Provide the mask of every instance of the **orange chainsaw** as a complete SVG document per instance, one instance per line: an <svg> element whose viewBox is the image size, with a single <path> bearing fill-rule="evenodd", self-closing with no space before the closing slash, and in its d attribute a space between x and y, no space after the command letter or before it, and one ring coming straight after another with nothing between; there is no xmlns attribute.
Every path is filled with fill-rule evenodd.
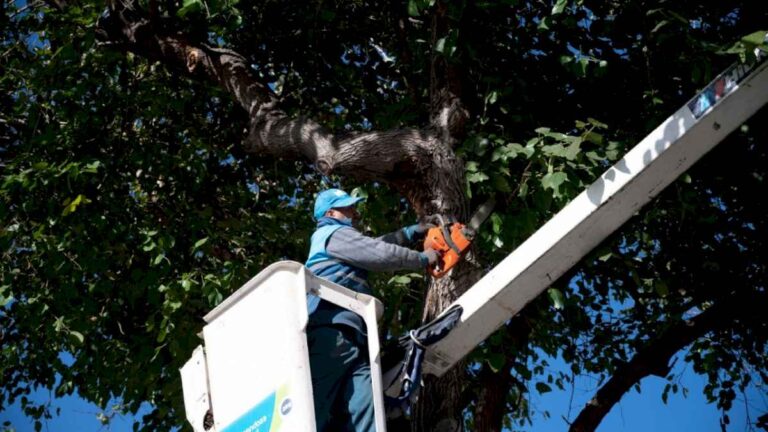
<svg viewBox="0 0 768 432"><path fill-rule="evenodd" d="M433 215L427 219L436 226L427 231L424 242L424 249L434 249L441 257L437 263L428 267L430 274L435 278L440 278L444 276L462 259L469 249L480 225L485 221L490 214L495 204L495 200L491 198L479 207L472 216L469 223L465 225L456 221L454 218L441 215Z"/></svg>

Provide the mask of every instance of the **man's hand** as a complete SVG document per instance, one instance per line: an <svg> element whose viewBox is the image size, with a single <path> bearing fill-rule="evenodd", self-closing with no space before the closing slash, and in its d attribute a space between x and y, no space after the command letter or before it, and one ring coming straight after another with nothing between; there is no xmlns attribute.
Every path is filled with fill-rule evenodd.
<svg viewBox="0 0 768 432"><path fill-rule="evenodd" d="M426 249L422 252L427 256L429 266L432 266L438 262L440 258L440 254L436 251L432 249Z"/></svg>
<svg viewBox="0 0 768 432"><path fill-rule="evenodd" d="M408 226L403 229L409 241L417 241L423 239L429 229L437 226L429 223L421 222L420 223Z"/></svg>

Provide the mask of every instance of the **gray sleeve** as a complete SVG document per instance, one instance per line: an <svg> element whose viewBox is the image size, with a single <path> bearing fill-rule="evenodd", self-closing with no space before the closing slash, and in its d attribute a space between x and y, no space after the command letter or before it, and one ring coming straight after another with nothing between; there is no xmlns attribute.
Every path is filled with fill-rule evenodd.
<svg viewBox="0 0 768 432"><path fill-rule="evenodd" d="M352 228L341 228L332 234L328 241L326 248L327 253L333 257L360 268L371 271L395 271L405 269L423 269L426 265L426 258L422 253L403 247L364 235Z"/></svg>
<svg viewBox="0 0 768 432"><path fill-rule="evenodd" d="M376 239L384 242L406 247L410 242L410 241L402 228L395 231L381 236L376 238Z"/></svg>

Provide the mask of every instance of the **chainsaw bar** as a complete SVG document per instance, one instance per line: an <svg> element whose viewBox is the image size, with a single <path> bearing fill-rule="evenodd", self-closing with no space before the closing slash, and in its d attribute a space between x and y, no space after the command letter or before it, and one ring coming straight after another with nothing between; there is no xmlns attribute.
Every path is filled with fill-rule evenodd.
<svg viewBox="0 0 768 432"><path fill-rule="evenodd" d="M472 216L466 227L476 233L482 223L488 218L496 204L495 197L491 197L478 208Z"/></svg>

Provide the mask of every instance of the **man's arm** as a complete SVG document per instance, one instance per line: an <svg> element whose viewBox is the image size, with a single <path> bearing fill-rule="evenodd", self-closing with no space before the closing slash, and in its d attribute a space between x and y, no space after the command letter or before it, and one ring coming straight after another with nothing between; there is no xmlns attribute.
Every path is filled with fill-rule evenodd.
<svg viewBox="0 0 768 432"><path fill-rule="evenodd" d="M326 248L327 253L333 257L360 268L371 271L395 271L405 269L421 269L427 266L429 260L425 254L403 247L391 242L386 242L383 238L375 239L364 235L352 228L340 228L329 238Z"/></svg>
<svg viewBox="0 0 768 432"><path fill-rule="evenodd" d="M407 247L416 241L420 238L422 239L429 228L433 226L428 224L421 223L404 227L393 232L378 237L377 239L385 242Z"/></svg>

